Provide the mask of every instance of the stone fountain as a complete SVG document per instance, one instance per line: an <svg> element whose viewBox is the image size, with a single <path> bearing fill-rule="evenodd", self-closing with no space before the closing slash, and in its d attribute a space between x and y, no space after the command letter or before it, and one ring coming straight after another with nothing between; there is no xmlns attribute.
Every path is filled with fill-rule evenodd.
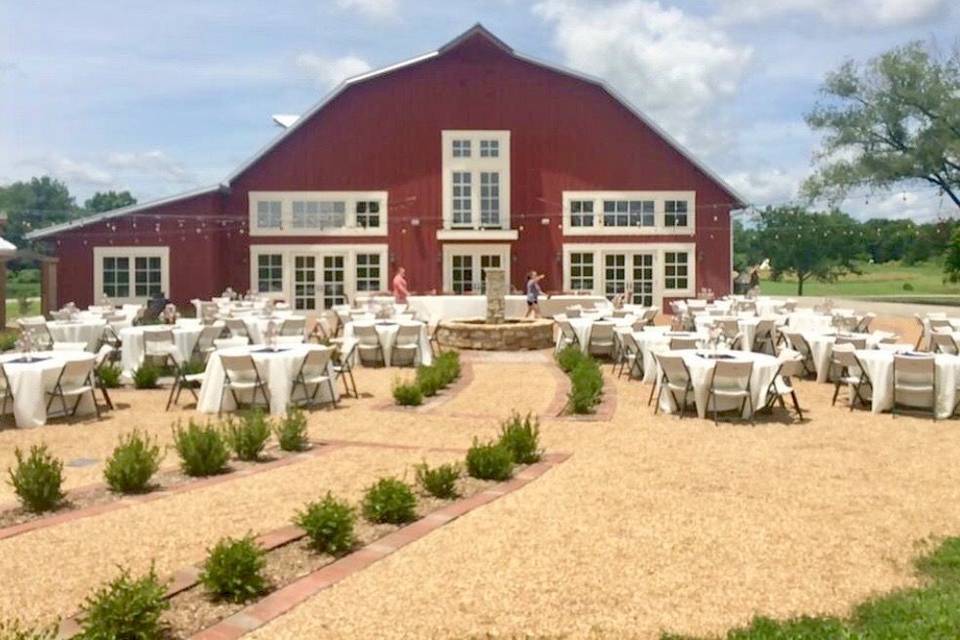
<svg viewBox="0 0 960 640"><path fill-rule="evenodd" d="M553 321L548 319L506 319L506 300L507 286L505 270L498 268L484 269L487 305L485 318L470 318L441 321L439 326L438 339L442 345L463 349L510 351L517 350L529 350L550 348L554 345L553 334Z"/></svg>

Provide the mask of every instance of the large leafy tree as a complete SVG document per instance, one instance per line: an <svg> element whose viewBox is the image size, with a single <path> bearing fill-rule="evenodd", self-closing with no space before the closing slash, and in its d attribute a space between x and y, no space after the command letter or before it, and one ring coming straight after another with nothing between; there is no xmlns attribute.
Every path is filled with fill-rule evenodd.
<svg viewBox="0 0 960 640"><path fill-rule="evenodd" d="M97 192L84 202L84 209L92 213L108 211L136 204L138 200L128 191L124 191L118 192L111 190L106 192Z"/></svg>
<svg viewBox="0 0 960 640"><path fill-rule="evenodd" d="M836 211L825 213L811 213L800 207L765 208L760 214L756 227L757 250L769 260L773 279L778 280L785 275L793 275L798 281L798 295L803 295L804 284L812 279L823 282L831 282L848 273L859 273L856 262L863 258L863 235L858 223L846 214Z"/></svg>
<svg viewBox="0 0 960 640"><path fill-rule="evenodd" d="M925 184L940 190L960 208L960 44L959 40L950 55L942 55L921 43L912 43L877 56L861 66L850 60L828 76L821 90L825 97L806 117L808 124L823 135L823 147L817 156L819 169L804 185L805 194L814 199L823 197L836 203L854 189L864 188L870 191L882 191L912 183Z"/></svg>
<svg viewBox="0 0 960 640"><path fill-rule="evenodd" d="M19 247L25 246L24 235L31 230L66 221L78 215L80 212L73 197L64 183L48 176L38 178L34 177L28 181L19 181L0 188L0 211L7 213L7 223L3 233L4 237Z"/></svg>

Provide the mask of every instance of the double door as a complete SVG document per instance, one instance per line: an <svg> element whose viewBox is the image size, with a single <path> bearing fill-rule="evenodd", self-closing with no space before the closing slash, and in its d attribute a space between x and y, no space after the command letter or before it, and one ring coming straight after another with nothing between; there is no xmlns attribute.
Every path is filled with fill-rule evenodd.
<svg viewBox="0 0 960 640"><path fill-rule="evenodd" d="M347 302L345 260L345 255L322 255L300 254L293 256L293 304L295 309L305 311L328 309Z"/></svg>
<svg viewBox="0 0 960 640"><path fill-rule="evenodd" d="M605 253L604 258L604 293L606 297L611 299L616 295L629 292L628 303L646 306L654 306L660 304L655 287L654 253Z"/></svg>

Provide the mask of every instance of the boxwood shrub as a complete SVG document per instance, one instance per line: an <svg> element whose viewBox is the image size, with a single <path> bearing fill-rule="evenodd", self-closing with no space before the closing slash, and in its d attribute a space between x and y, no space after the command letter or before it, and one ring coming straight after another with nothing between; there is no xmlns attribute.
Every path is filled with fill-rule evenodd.
<svg viewBox="0 0 960 640"><path fill-rule="evenodd" d="M539 461L542 456L542 451L539 446L539 420L529 412L525 417L515 412L506 421L502 422L498 443L509 450L515 464L531 464Z"/></svg>
<svg viewBox="0 0 960 640"><path fill-rule="evenodd" d="M410 487L398 478L382 478L368 489L363 499L362 508L364 517L371 522L379 523L402 524L416 520L416 498Z"/></svg>
<svg viewBox="0 0 960 640"><path fill-rule="evenodd" d="M63 461L50 453L46 444L31 446L29 454L25 455L18 447L15 451L16 465L8 470L10 483L23 507L28 511L38 513L56 509L65 497L62 490L63 478Z"/></svg>
<svg viewBox="0 0 960 640"><path fill-rule="evenodd" d="M469 475L477 479L500 481L507 480L512 476L514 463L511 451L505 446L497 442L479 443L475 438L473 444L466 454L466 467Z"/></svg>

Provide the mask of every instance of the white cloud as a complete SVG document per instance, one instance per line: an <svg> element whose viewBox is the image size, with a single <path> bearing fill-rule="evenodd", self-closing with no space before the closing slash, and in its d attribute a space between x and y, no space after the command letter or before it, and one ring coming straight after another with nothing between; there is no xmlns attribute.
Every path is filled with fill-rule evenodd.
<svg viewBox="0 0 960 640"><path fill-rule="evenodd" d="M569 66L605 79L683 143L702 153L718 150L726 146L722 127L715 121L717 104L735 95L751 57L751 48L735 42L719 27L704 19L650 0L620 0L611 4L599 4L593 0L542 0L533 7L535 13L554 26L554 41Z"/></svg>
<svg viewBox="0 0 960 640"><path fill-rule="evenodd" d="M397 16L399 12L399 5L398 0L337 0L337 4L341 9L349 11L356 11L368 18L378 20L383 20L393 18Z"/></svg>
<svg viewBox="0 0 960 640"><path fill-rule="evenodd" d="M799 169L785 170L777 168L771 168L752 171L733 172L726 175L728 182L753 204L759 206L782 204L797 199L800 184L809 172L809 169Z"/></svg>
<svg viewBox="0 0 960 640"><path fill-rule="evenodd" d="M192 183L196 181L196 177L179 163L173 160L161 151L157 150L142 152L115 152L108 154L105 162L108 166L125 175L134 174L167 180L182 183Z"/></svg>
<svg viewBox="0 0 960 640"><path fill-rule="evenodd" d="M789 14L813 14L824 22L836 26L863 27L899 27L928 22L945 13L952 3L948 0L740 0L719 0L721 4L720 20L724 22L753 23Z"/></svg>
<svg viewBox="0 0 960 640"><path fill-rule="evenodd" d="M366 61L355 56L349 55L337 58L330 58L316 54L306 52L298 55L295 60L296 66L310 77L314 79L319 86L327 88L333 87L347 78L369 71L371 67Z"/></svg>
<svg viewBox="0 0 960 640"><path fill-rule="evenodd" d="M42 157L27 160L26 164L37 168L41 173L50 175L70 183L88 187L105 187L113 184L114 177L112 173L91 162L75 160L59 154L50 154Z"/></svg>

